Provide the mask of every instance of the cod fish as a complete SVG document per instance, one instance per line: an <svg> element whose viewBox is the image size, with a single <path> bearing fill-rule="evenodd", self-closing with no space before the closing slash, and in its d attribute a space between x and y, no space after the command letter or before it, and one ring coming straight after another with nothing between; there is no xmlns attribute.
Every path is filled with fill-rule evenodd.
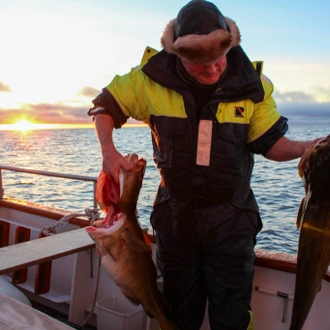
<svg viewBox="0 0 330 330"><path fill-rule="evenodd" d="M298 166L299 170L299 174L303 180L306 194L301 203L297 218L297 227L300 231L297 261L297 269L294 300L292 314L290 330L298 330L302 329L317 294L321 289L322 280L326 273L330 262L330 135L321 140L308 150L304 154Z"/></svg>
<svg viewBox="0 0 330 330"><path fill-rule="evenodd" d="M147 235L144 233L139 225L136 212L136 206L144 175L146 164L145 159L140 158L135 154L126 156L127 161L134 165L133 171L123 171L120 185L116 184L112 177L108 176L102 170L98 178L96 189L96 198L102 210L107 213L104 220L95 221L92 226L86 227L86 230L90 236L96 243L96 247L101 258L102 265L115 282L125 296L135 304L141 304L147 315L158 319L162 330L173 330L178 329L174 323L166 317L166 306L164 297L157 287L157 271L151 256L151 245ZM119 188L122 191L120 196Z"/></svg>

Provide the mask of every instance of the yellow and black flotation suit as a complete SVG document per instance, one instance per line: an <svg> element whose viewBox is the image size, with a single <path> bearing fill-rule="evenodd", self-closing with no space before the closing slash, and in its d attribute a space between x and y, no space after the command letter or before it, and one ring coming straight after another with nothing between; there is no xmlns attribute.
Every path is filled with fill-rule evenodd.
<svg viewBox="0 0 330 330"><path fill-rule="evenodd" d="M172 195L183 196L205 196L211 199L216 196L226 196L223 201L231 201L239 207L258 210L249 185L254 162L252 153L265 154L269 149L287 130L286 118L280 116L272 96L273 84L262 73L262 62L251 63L241 47L233 47L227 55L227 68L223 79L205 106L197 112L195 100L188 84L179 77L176 66L176 56L163 51L159 53L151 48L146 49L141 64L125 75L115 77L94 102L95 105L102 105L113 118L117 128L121 127L129 117L145 122L151 129L155 161L162 177L162 183L157 198L158 202ZM196 164L199 125L201 121L209 123L212 133L209 166ZM217 197L213 200L221 200L221 197Z"/></svg>

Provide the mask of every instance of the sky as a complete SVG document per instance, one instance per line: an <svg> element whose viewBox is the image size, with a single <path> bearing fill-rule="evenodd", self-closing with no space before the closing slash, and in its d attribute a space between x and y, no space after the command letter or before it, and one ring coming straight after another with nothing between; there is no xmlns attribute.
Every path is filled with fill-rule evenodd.
<svg viewBox="0 0 330 330"><path fill-rule="evenodd" d="M156 0L119 0L0 0L0 124L12 124L23 118L38 123L61 124L92 124L92 119L86 115L88 110L92 105L92 101L116 74L123 74L139 64L146 45L161 51L160 39L166 25L187 2L179 0L160 1ZM297 121L306 119L321 122L330 121L330 40L329 36L330 24L330 2L323 0L291 0L281 1L237 0L223 1L214 1L224 15L234 20L239 27L242 39L241 45L251 60L264 60L264 72L275 85L274 97L280 112L292 121Z"/></svg>

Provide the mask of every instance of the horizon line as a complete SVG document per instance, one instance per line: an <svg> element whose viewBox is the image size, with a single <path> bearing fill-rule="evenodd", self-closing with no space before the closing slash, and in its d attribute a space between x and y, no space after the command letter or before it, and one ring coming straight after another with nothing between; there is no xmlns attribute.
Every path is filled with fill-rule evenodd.
<svg viewBox="0 0 330 330"><path fill-rule="evenodd" d="M45 124L37 123L39 124L35 123L34 124L30 124L28 128L24 129L17 126L17 124L0 124L0 131L28 131L37 130L56 129L72 129L91 128L95 128L95 127L94 123L86 124L51 124L43 123ZM142 123L127 123L122 126L125 127L142 127L147 126L146 124Z"/></svg>

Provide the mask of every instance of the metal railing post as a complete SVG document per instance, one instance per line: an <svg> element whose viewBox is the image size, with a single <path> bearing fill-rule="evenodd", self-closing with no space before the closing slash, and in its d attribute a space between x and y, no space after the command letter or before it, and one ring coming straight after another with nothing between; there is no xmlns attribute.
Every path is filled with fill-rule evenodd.
<svg viewBox="0 0 330 330"><path fill-rule="evenodd" d="M96 194L96 182L94 182L93 187L94 187L93 192L93 200L94 204L93 204L95 209L98 208L98 204L95 196Z"/></svg>

